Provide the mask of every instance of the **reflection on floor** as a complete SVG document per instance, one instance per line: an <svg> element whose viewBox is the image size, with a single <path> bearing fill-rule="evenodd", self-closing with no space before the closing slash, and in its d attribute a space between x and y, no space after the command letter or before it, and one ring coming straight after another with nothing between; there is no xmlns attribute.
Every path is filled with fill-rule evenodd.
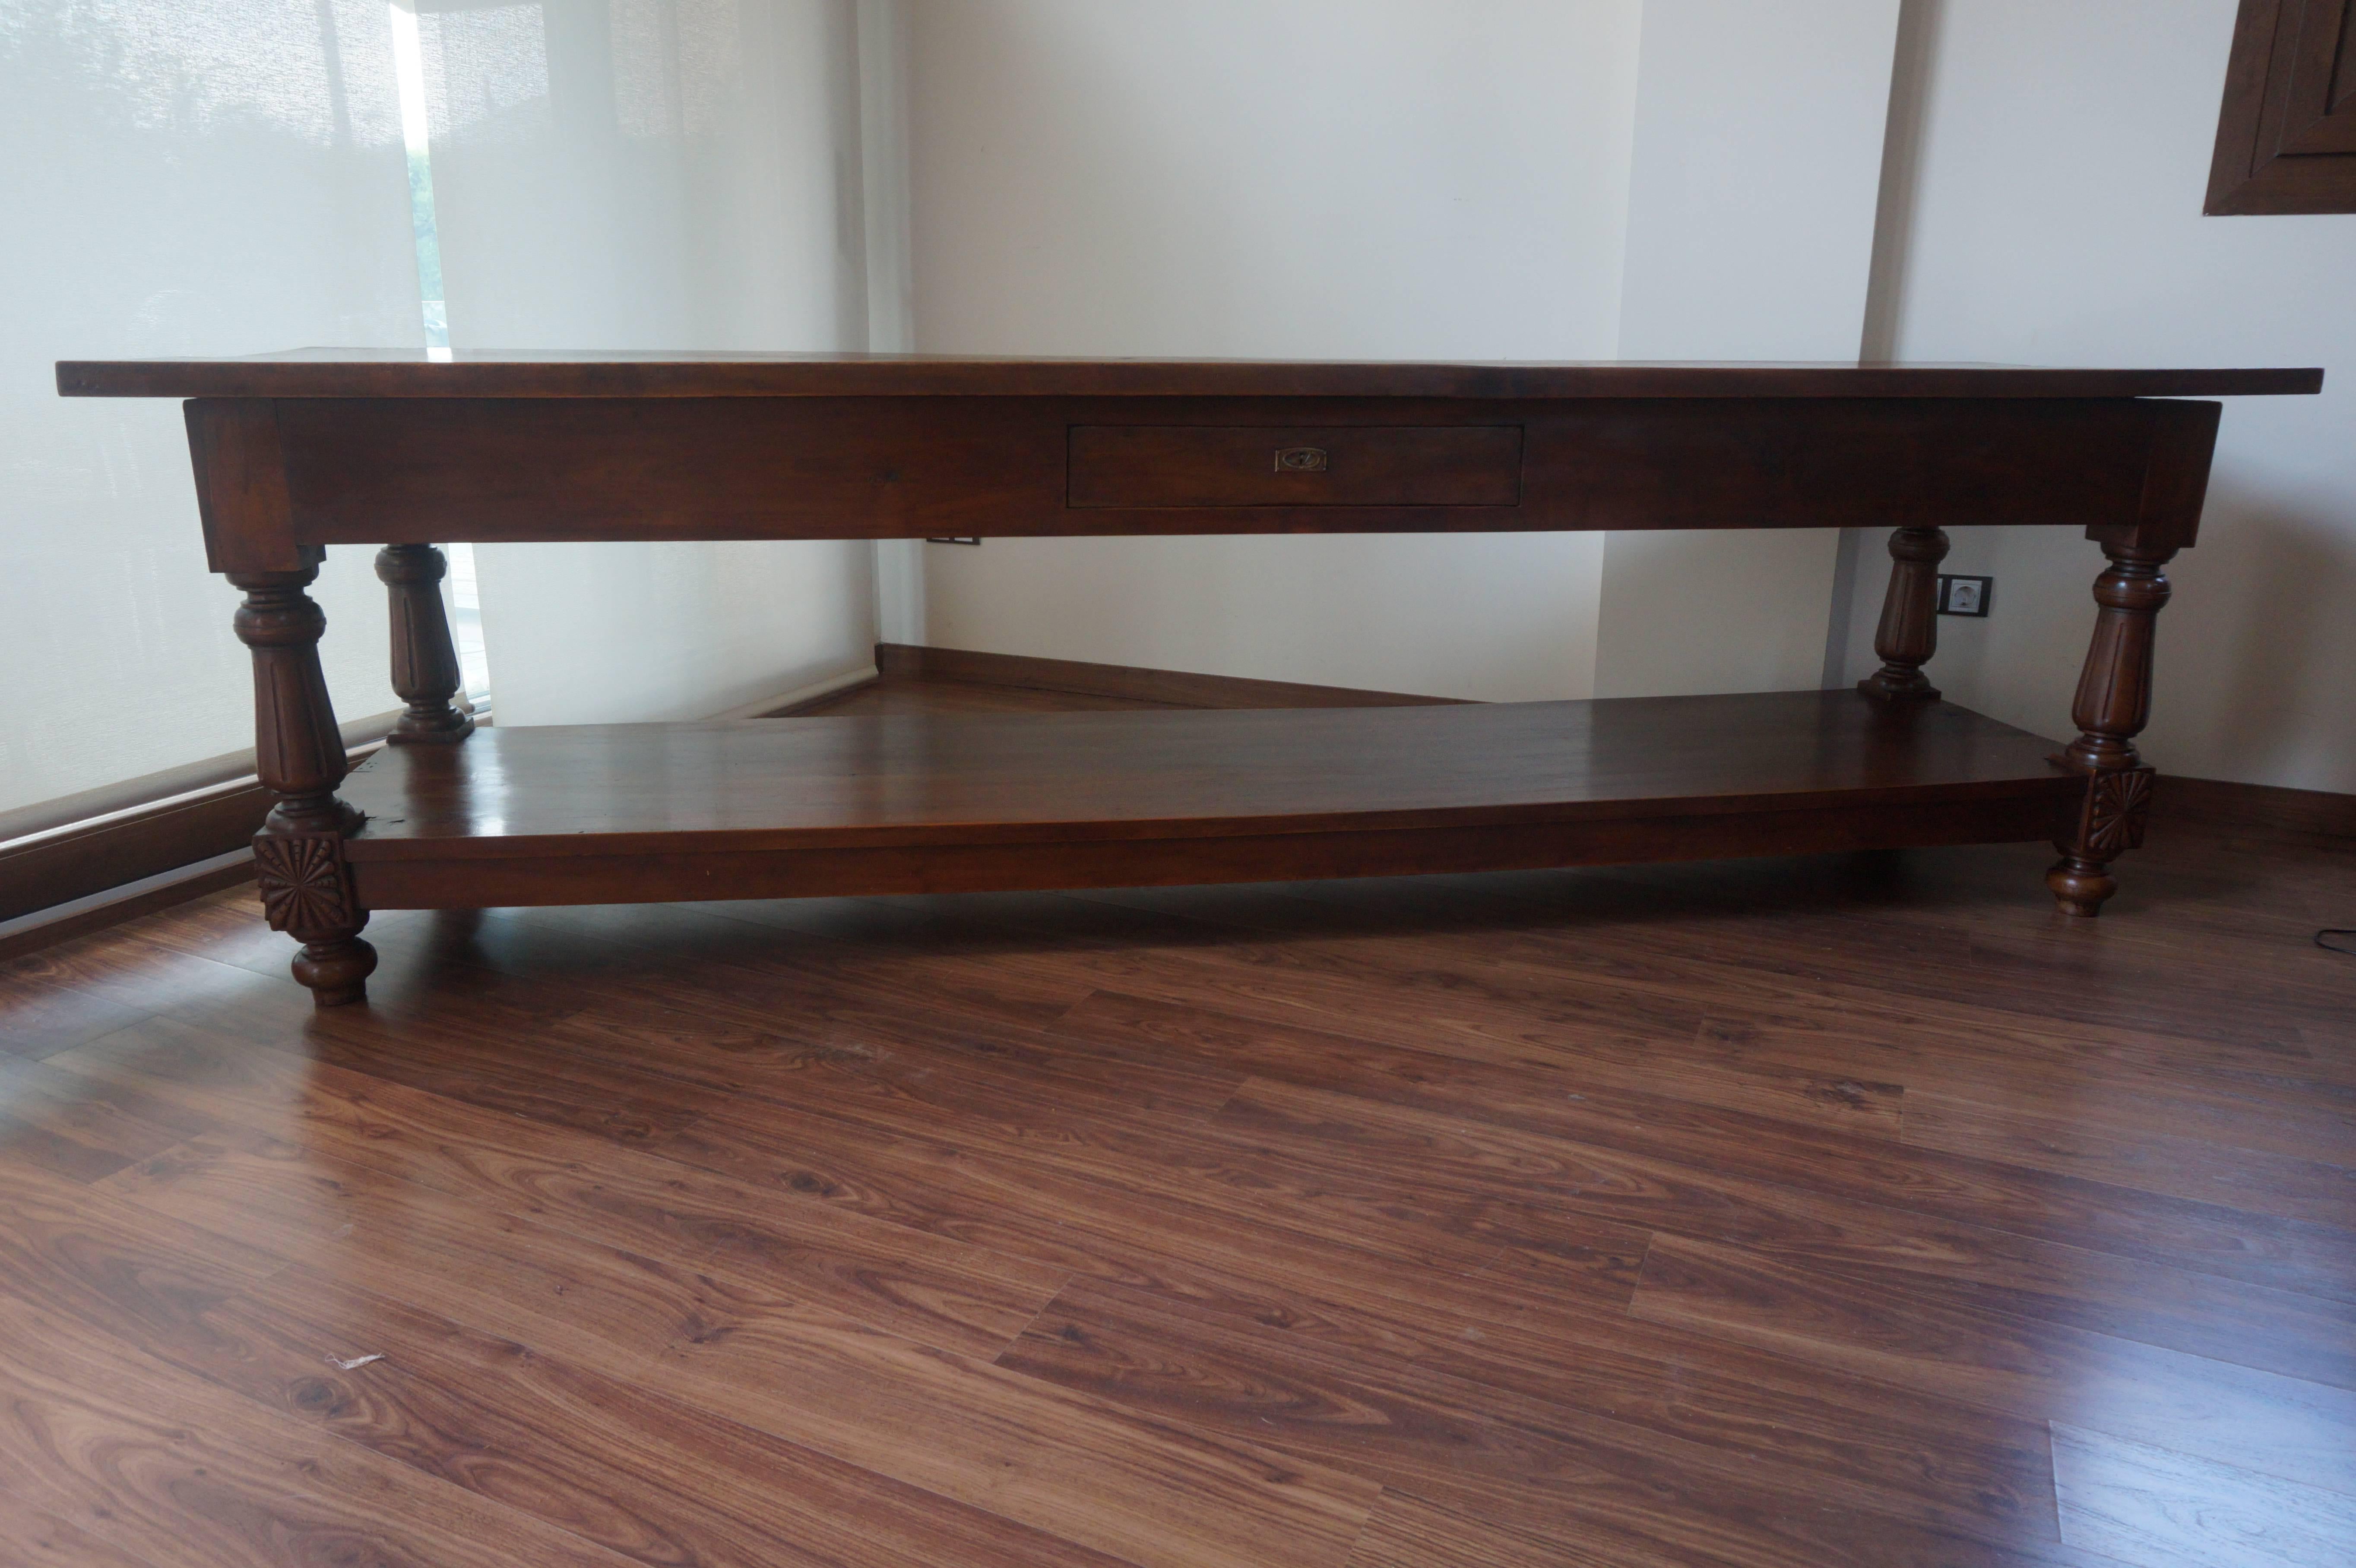
<svg viewBox="0 0 2356 1568"><path fill-rule="evenodd" d="M316 1016L242 890L0 965L0 1540L10 1560L99 1564L210 1563L1460 1565L2322 1563L2356 1556L2356 962L2311 947L2315 926L2349 923L2356 851L2348 842L2174 828L2129 862L2111 914L2083 924L2051 914L2037 846L1575 872L1112 893L380 914L371 1005ZM831 706L1082 705L1078 700L900 683Z"/></svg>

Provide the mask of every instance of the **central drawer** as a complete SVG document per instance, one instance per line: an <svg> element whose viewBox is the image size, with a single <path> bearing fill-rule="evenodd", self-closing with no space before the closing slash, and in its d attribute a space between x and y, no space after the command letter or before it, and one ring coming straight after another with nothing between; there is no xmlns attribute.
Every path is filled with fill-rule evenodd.
<svg viewBox="0 0 2356 1568"><path fill-rule="evenodd" d="M1069 429L1067 506L1076 508L1360 506L1511 507L1519 502L1523 432L1520 425L1297 427L1083 425Z"/></svg>

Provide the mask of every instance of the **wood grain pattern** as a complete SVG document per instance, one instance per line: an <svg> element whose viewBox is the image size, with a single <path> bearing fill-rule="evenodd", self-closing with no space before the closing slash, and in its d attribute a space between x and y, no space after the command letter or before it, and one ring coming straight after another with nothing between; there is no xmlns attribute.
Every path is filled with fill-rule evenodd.
<svg viewBox="0 0 2356 1568"><path fill-rule="evenodd" d="M20 961L9 963L0 984L0 1051L10 1057L37 1058L110 1032L145 1016L142 1009L127 1000L110 997L85 987L55 982L30 970Z"/></svg>
<svg viewBox="0 0 2356 1568"><path fill-rule="evenodd" d="M153 1562L136 1556L16 1494L0 1493L0 1538L14 1554L11 1561L33 1568L155 1568Z"/></svg>
<svg viewBox="0 0 2356 1568"><path fill-rule="evenodd" d="M1273 875L1354 875L1931 842L2050 838L2083 786L2047 760L2052 743L1942 704L1892 710L1858 692L1260 711L846 717L737 723L489 730L459 746L389 748L360 766L345 795L369 820L344 847L369 909L1263 880Z"/></svg>
<svg viewBox="0 0 2356 1568"><path fill-rule="evenodd" d="M2143 1128L2128 1135L2087 1128L2061 1106L2002 1110L1943 1096L1918 1095L1908 1103L1904 1138L1911 1144L2155 1192L2349 1230L2356 1229L2356 1147L2344 1141L2330 1157L2308 1157L2243 1147L2216 1148L2205 1140Z"/></svg>
<svg viewBox="0 0 2356 1568"><path fill-rule="evenodd" d="M594 539L1002 537L1708 528L2046 526L2131 531L2150 517L2190 545L2210 453L2197 425L2216 423L2221 404L2154 399L2040 397L1722 396L1452 402L1364 395L1318 399L1190 398L465 398L196 400L189 408L222 410L204 428L264 427L284 448L267 509L241 489L218 496L214 561L219 570L299 571L304 552L337 543ZM1518 485L1502 505L1503 487L1368 497L1341 508L1283 487L1248 504L1207 505L1163 493L1122 505L1074 506L1068 434L1074 426L1504 428L1520 431ZM2154 468L2182 468L2190 496L2144 484ZM250 507L266 525L242 537L229 528Z"/></svg>
<svg viewBox="0 0 2356 1568"><path fill-rule="evenodd" d="M107 1040L104 1051L69 1051L46 1065L96 1104L100 1091L127 1084L218 1125L235 1125L264 1139L297 1138L307 1151L560 1227L577 1236L632 1246L640 1255L669 1260L754 1290L838 1306L920 1342L992 1354L1042 1307L1062 1275L813 1205L789 1205L763 1219L759 1192L582 1135L465 1106L333 1065L247 1049L248 1041L156 1021ZM167 1169L176 1187L193 1175L184 1149ZM594 1179L581 1173L594 1159Z"/></svg>
<svg viewBox="0 0 2356 1568"><path fill-rule="evenodd" d="M354 861L548 855L558 838L616 853L666 846L685 852L1187 837L1693 816L1976 798L2050 804L2076 795L2079 784L2047 763L2052 741L1943 704L1891 714L1858 693L1814 691L1742 696L1285 710L1041 714L1016 722L957 716L492 729L456 747L380 751L357 769L344 795L372 817L348 847Z"/></svg>
<svg viewBox="0 0 2356 1568"><path fill-rule="evenodd" d="M2356 1414L2356 1392L2165 1349L2133 1338L2030 1319L1993 1296L1938 1298L1901 1276L1833 1275L1744 1249L1683 1238L1655 1238L1631 1307L1637 1317L1757 1347L1836 1371L1950 1397L1984 1409L2026 1413L2073 1407L2100 1412L2114 1429L2205 1456L2345 1489L2356 1476L2356 1452L2345 1440Z"/></svg>
<svg viewBox="0 0 2356 1568"><path fill-rule="evenodd" d="M1452 1509L1415 1496L1387 1489L1350 1559L1350 1568L1617 1568L1629 1561L1617 1542L1589 1542L1574 1532L1519 1531L1481 1516L1480 1509Z"/></svg>
<svg viewBox="0 0 2356 1568"><path fill-rule="evenodd" d="M205 1313L172 1353L186 1365L257 1401L316 1421L327 1431L463 1488L510 1504L640 1561L766 1568L772 1564L1063 1565L1108 1568L1118 1562L982 1510L958 1506L680 1402L422 1310L307 1273L289 1272ZM364 1345L383 1360L348 1370L340 1364Z"/></svg>
<svg viewBox="0 0 2356 1568"><path fill-rule="evenodd" d="M2351 1165L2348 962L2306 941L2351 883L2346 840L2185 821L2153 838L2132 923L2085 928L2022 907L2040 846L1312 884L380 913L370 1002L321 1015L279 969L278 938L232 893L0 964L0 1561L130 1568L255 1562L1042 1565L1334 1563L1342 1568L1894 1564L2339 1562L2356 1549L2356 1307L2333 1175Z"/></svg>
<svg viewBox="0 0 2356 1568"><path fill-rule="evenodd" d="M1643 1097L1659 1095L1686 1107L1709 1104L1751 1115L1829 1124L1865 1136L1898 1137L1904 1102L1902 1086L1890 1083L1661 1061L1617 1062L1598 1053L1571 1075L1537 1049L1500 1040L1483 1053L1484 1036L1468 1033L1451 1051L1384 1045L1357 1033L1319 1029L1203 1007L1100 989L1057 1020L1058 1035L1117 1035L1214 1057L1257 1076L1350 1085L1353 1093L1440 1107L1476 1102L1492 1110L1516 1105L1525 1123L1545 1124L1570 1105L1592 1105L1609 1115L1643 1114ZM1492 1060L1466 1059L1479 1051Z"/></svg>
<svg viewBox="0 0 2356 1568"><path fill-rule="evenodd" d="M1902 1431L1871 1424L1815 1427L1770 1418L1778 1437L1730 1456L1717 1443L1741 1417L1716 1402L1730 1391L1675 1389L1668 1379L1610 1404L1560 1377L1515 1387L1424 1361L1392 1367L1378 1386L1361 1380L1350 1355L1285 1331L1236 1323L1117 1287L1084 1283L1068 1287L1002 1358L1000 1364L1329 1463L1346 1462L1419 1496L1482 1500L1485 1511L1509 1519L1572 1520L1667 1555L1702 1544L1689 1488L1718 1488L1717 1509L1749 1514L1768 1536L1791 1528L1809 1543L1775 1546L1751 1561L1869 1561L1874 1540L1902 1562L1917 1529L2003 1541L2044 1536L2043 1445L2019 1428L2013 1445L1953 1442L1945 1467L1928 1465ZM1815 1520L1794 1520L1768 1500L1778 1490L1804 1486L1818 1499Z"/></svg>
<svg viewBox="0 0 2356 1568"><path fill-rule="evenodd" d="M826 1308L733 1287L729 1280L562 1235L518 1217L490 1213L467 1226L467 1206L314 1157L300 1165L198 1147L147 1166L124 1189L141 1207L210 1231L254 1233L305 1269L386 1296L419 1291L464 1320L567 1358L605 1361L641 1379L682 1387L701 1406L774 1435L1138 1563L1253 1563L1253 1541L1284 1540L1293 1560L1339 1562L1361 1522L1375 1488L1309 1467L1271 1464L1249 1446L1123 1417L1112 1410L864 1327Z"/></svg>
<svg viewBox="0 0 2356 1568"><path fill-rule="evenodd" d="M0 1299L1 1452L41 1508L102 1541L156 1563L234 1565L365 1562L436 1568L529 1563L615 1568L629 1560L505 1505L473 1497L397 1461L333 1440L101 1335Z"/></svg>
<svg viewBox="0 0 2356 1568"><path fill-rule="evenodd" d="M2158 1448L2057 1423L2053 1432L2055 1474L2063 1541L2126 1563L2163 1568L2254 1568L2264 1563L2299 1568L2343 1561L2356 1534L2356 1498L2193 1458Z"/></svg>
<svg viewBox="0 0 2356 1568"><path fill-rule="evenodd" d="M2356 212L2356 95L2351 91L2351 64L2356 64L2356 26L2346 0L2242 0L2231 49L2204 212L2220 215Z"/></svg>

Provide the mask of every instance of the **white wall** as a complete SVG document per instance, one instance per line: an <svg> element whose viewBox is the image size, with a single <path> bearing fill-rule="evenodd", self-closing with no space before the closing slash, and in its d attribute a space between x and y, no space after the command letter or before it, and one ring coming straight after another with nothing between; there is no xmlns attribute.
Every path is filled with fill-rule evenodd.
<svg viewBox="0 0 2356 1568"><path fill-rule="evenodd" d="M819 349L866 347L868 331L855 16L850 0L618 0L430 10L421 16L436 209L453 344L468 348ZM487 545L477 549L497 720L506 725L695 718L805 687L868 663L873 636L871 548L862 542Z"/></svg>
<svg viewBox="0 0 2356 1568"><path fill-rule="evenodd" d="M8 218L0 262L0 809L38 802L252 745L249 657L230 629L237 592L206 572L181 411L176 401L59 400L51 366L58 358L230 354L312 343L414 347L422 337L386 8L380 0L286 5L272 0L132 0L102 8L54 1L0 8L0 208ZM331 624L323 656L338 714L351 720L399 707L388 686L384 600L366 549L337 549L315 591Z"/></svg>
<svg viewBox="0 0 2356 1568"><path fill-rule="evenodd" d="M1617 356L1628 359L1849 360L1857 357L1863 330L1899 0L1645 0ZM1605 697L1792 689L1819 684L1832 598L1837 529L1612 532L1605 544L1594 693Z"/></svg>
<svg viewBox="0 0 2356 1568"><path fill-rule="evenodd" d="M912 9L916 325L920 347L943 351L1361 357L1854 357L1861 328L1898 0L1635 0L1588 5L1269 0L1170 7L1130 0L920 0ZM933 546L925 555L929 639L948 645L1494 699L1806 687L1821 675L1836 535L1761 534L991 541L978 550Z"/></svg>
<svg viewBox="0 0 2356 1568"><path fill-rule="evenodd" d="M904 0L856 0L862 187L867 313L867 347L873 352L908 352L915 347L910 197L907 18ZM919 645L926 640L922 540L903 539L874 541L875 632L881 641Z"/></svg>
<svg viewBox="0 0 2356 1568"><path fill-rule="evenodd" d="M1608 357L1616 335L1637 11L1635 0L1497 0L1444 6L1421 0L916 0L908 9L916 343L926 351L1332 357ZM925 546L929 639L941 645L1493 699L1585 695L1591 686L1601 535L993 540L978 549Z"/></svg>
<svg viewBox="0 0 2356 1568"><path fill-rule="evenodd" d="M2348 694L2356 656L2356 216L2204 218L2201 213L2235 0L1964 0L1941 6L1932 37L1929 90L1900 298L1897 346L1902 357L2052 363L2327 366L2322 397L2227 400L2201 541L2169 568L2177 597L2161 617L2155 718L2143 749L2163 771L2308 788L2356 792L2356 704ZM1957 529L1947 569L1997 577L1993 613L1986 622L1944 618L1933 677L1952 699L2049 736L2072 734L2066 714L2094 614L2088 587L2103 563L2096 547L2063 530ZM1878 539L1866 549L1850 646L1850 675L1867 672L1883 561Z"/></svg>

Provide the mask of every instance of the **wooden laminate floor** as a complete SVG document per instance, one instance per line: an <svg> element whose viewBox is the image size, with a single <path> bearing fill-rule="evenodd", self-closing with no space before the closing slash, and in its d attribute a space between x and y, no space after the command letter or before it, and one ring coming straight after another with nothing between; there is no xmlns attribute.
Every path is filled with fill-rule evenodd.
<svg viewBox="0 0 2356 1568"><path fill-rule="evenodd" d="M2356 845L2163 825L2099 923L2053 914L2036 846L1555 873L1140 892L385 914L370 1006L316 1015L242 889L0 966L0 1561L10 1564L1323 1565L2325 1564L2356 1561L2356 965L2309 944L2316 926L2356 924ZM1084 706L895 685L832 705Z"/></svg>

